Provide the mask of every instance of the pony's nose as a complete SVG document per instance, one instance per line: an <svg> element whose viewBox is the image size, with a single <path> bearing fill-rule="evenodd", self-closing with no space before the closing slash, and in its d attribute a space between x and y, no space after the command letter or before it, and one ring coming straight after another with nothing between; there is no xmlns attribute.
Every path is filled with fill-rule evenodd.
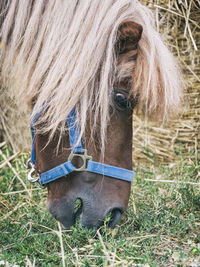
<svg viewBox="0 0 200 267"><path fill-rule="evenodd" d="M109 220L108 221L108 227L112 228L116 227L115 226L119 221L121 217L123 212L122 208L121 208L118 207L114 208L107 213L108 215Z"/></svg>
<svg viewBox="0 0 200 267"><path fill-rule="evenodd" d="M91 214L83 213L80 215L81 221L82 226L87 228L89 229L94 228L98 228L104 224L104 222L110 228L114 228L115 226L119 221L123 213L123 209L120 207L114 207L116 208L109 209L108 212L104 213L107 215L105 216L99 216L101 215L97 213L92 219Z"/></svg>

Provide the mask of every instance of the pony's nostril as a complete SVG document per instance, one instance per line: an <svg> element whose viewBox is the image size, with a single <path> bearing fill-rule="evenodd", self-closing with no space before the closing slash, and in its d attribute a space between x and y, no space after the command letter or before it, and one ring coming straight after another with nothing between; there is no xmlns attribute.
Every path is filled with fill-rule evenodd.
<svg viewBox="0 0 200 267"><path fill-rule="evenodd" d="M113 209L107 213L106 218L107 224L108 222L108 227L113 228L117 223L121 217L123 212L122 209L118 208L115 208Z"/></svg>
<svg viewBox="0 0 200 267"><path fill-rule="evenodd" d="M83 203L81 199L79 198L78 197L75 201L74 206L74 213L76 219L80 214L81 214L82 210Z"/></svg>

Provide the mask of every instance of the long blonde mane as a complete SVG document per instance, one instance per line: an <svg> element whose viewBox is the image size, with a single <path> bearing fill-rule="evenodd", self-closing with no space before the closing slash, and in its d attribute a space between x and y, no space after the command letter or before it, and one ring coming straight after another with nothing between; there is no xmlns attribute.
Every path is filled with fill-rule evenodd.
<svg viewBox="0 0 200 267"><path fill-rule="evenodd" d="M1 69L0 82L4 90L10 90L23 101L27 103L34 103L32 117L41 110L44 103L48 101L48 109L40 118L43 132L51 132L52 136L58 128L63 132L66 126L66 117L76 104L78 108L77 122L81 129L81 135L85 132L87 118L92 114L93 118L92 122L94 130L99 122L101 126L100 134L102 147L106 137L106 131L109 120L109 109L117 67L117 61L114 48L117 40L117 33L119 26L125 21L130 20L142 25L143 29L142 38L139 42L137 63L133 75L133 82L132 95L139 94L139 107L149 114L161 115L165 118L176 110L181 100L182 82L181 75L172 55L161 39L154 27L154 19L151 11L135 0L75 0L71 1L55 0L12 0L9 4L9 8L3 23L0 34L2 39L0 67ZM5 11L7 4L1 7L1 17Z"/></svg>

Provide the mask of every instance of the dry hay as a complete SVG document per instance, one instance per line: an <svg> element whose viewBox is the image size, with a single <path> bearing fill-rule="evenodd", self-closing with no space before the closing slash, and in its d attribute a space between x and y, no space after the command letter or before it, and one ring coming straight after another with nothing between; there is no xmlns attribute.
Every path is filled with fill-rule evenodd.
<svg viewBox="0 0 200 267"><path fill-rule="evenodd" d="M173 0L167 1L158 0L148 1L144 0L143 3L151 7L155 10L157 28L163 35L169 46L176 56L182 67L186 85L185 99L182 114L177 118L168 122L163 125L162 122L153 122L138 115L134 115L133 155L134 163L139 162L146 163L150 162L163 163L168 163L173 162L178 158L177 155L181 153L185 156L198 159L200 152L200 1L187 0L177 1Z"/></svg>
<svg viewBox="0 0 200 267"><path fill-rule="evenodd" d="M15 152L24 151L29 151L31 148L30 123L29 117L29 113L27 110L27 105L21 101L17 98L13 96L11 92L8 92L8 90L4 90L4 93L0 95L0 138L2 135L4 139L9 143L10 143Z"/></svg>

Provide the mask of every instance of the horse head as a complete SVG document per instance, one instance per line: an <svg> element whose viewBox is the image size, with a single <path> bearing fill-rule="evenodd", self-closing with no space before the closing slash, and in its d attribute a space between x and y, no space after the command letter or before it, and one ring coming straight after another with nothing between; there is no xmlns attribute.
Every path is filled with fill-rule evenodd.
<svg viewBox="0 0 200 267"><path fill-rule="evenodd" d="M33 123L33 161L36 175L47 188L48 192L47 207L51 214L67 228L74 224L76 219L80 217L81 224L89 228L98 227L102 224L105 217L110 214L109 226L114 227L127 207L128 203L133 175L132 168L132 114L136 105L147 115L160 116L166 118L177 109L181 99L181 93L182 81L179 69L171 53L155 30L154 21L151 11L135 0L78 0L72 1L48 0L36 1L32 0L8 1L4 0L0 8L2 14L0 27L2 40L1 53L1 82L3 87L9 89L29 104L32 111L31 119ZM67 118L75 108L76 114L73 118L73 125L69 126ZM78 129L78 134L73 142L74 135L69 132L74 127ZM71 154L77 147L81 148L77 153ZM87 149L87 153L83 154L83 149ZM4 12L3 5L7 8Z"/></svg>
<svg viewBox="0 0 200 267"><path fill-rule="evenodd" d="M94 227L98 227L102 224L105 217L110 214L110 219L109 226L114 227L127 207L129 198L131 185L130 181L124 181L124 172L121 178L116 179L103 173L99 174L84 170L82 171L74 171L69 174L47 184L48 194L47 206L51 214L67 228L74 224L76 219L80 217L82 225L90 228ZM83 140L83 147L87 148L87 152L95 162L102 162L111 166L116 166L128 170L132 170L132 119L133 109L137 102L137 96L134 97L131 93L133 79L131 77L135 67L137 56L137 48L142 32L142 26L136 23L131 22L124 22L119 28L117 41L115 45L115 50L117 61L117 71L113 89L112 102L110 106L110 116L106 140L105 150L102 157L101 148L98 143L99 137L97 132L95 138L91 139L92 126L88 119L86 131ZM35 145L36 153L36 163L35 168L37 173L40 174L57 167L68 159L70 154L69 132L67 131L62 134L62 138L58 133L49 143L49 136L42 134L36 135ZM83 164L83 160L77 155L73 160L73 165L79 168ZM74 207L79 199L79 208ZM60 143L59 148L55 150L59 141Z"/></svg>

